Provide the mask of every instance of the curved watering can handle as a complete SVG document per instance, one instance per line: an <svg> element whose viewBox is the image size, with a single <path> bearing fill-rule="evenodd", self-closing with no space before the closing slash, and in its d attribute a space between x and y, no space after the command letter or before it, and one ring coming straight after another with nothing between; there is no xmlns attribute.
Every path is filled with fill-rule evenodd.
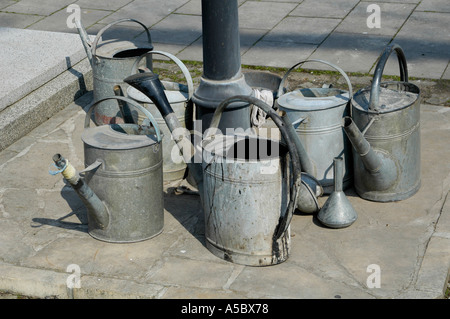
<svg viewBox="0 0 450 319"><path fill-rule="evenodd" d="M131 104L145 114L149 119L155 130L157 137L157 143L161 142L162 138L161 136L160 129L155 119L150 112L140 105L140 104L129 98L121 96L113 96L111 97L107 97L91 103L86 114L84 126L84 128L89 128L90 126L90 119L92 111L95 109L96 105L104 101L114 99L121 100Z"/></svg>
<svg viewBox="0 0 450 319"><path fill-rule="evenodd" d="M94 40L92 46L92 55L95 56L98 43L98 42L102 35L106 30L112 26L123 22L130 21L135 22L141 25L145 30L147 34L147 38L149 43L151 44L152 43L150 33L147 27L142 23L134 19L128 18L123 18L125 19L120 19L109 24L104 27L99 31Z"/></svg>
<svg viewBox="0 0 450 319"><path fill-rule="evenodd" d="M145 57L149 55L157 54L165 56L174 61L181 70L187 82L188 90L188 97L189 101L192 97L194 92L194 87L192 78L186 66L175 56L169 53L161 51L149 51L138 57L134 64L133 64L131 73L132 75L137 73L138 71L138 66L140 61Z"/></svg>
<svg viewBox="0 0 450 319"><path fill-rule="evenodd" d="M333 68L339 72L344 78L346 81L349 88L349 99L351 99L353 95L352 85L346 73L339 67L329 62L317 59L312 59L308 60L304 60L299 62L290 68L285 74L280 83L277 95L277 98L281 96L280 92L282 92L284 88L285 81L290 73L292 71L298 66L307 62L316 62L323 63Z"/></svg>
<svg viewBox="0 0 450 319"><path fill-rule="evenodd" d="M406 59L403 51L401 47L397 44L393 44L386 47L379 61L376 66L372 83L371 88L369 105L369 109L375 111L378 107L379 102L380 84L384 68L388 59L394 50L396 52L399 64L400 74L400 78L402 82L408 82L408 73Z"/></svg>
<svg viewBox="0 0 450 319"><path fill-rule="evenodd" d="M290 189L289 203L284 214L280 216L279 223L275 231L274 238L277 239L284 233L289 225L294 212L297 206L297 201L301 183L301 172L300 159L295 144L292 140L292 135L288 133L290 129L294 129L291 124L286 125L286 123L276 112L273 108L261 100L251 96L244 96L238 95L224 100L216 109L211 121L210 128L207 130L205 140L216 132L224 109L231 103L243 101L261 108L270 117L280 130L280 131L286 142L292 159L293 185ZM294 131L293 134L296 139L297 137Z"/></svg>

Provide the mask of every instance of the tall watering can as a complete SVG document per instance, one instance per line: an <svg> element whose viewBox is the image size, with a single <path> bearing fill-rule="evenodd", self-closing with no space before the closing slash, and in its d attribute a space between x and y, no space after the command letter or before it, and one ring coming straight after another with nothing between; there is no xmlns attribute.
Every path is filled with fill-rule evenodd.
<svg viewBox="0 0 450 319"><path fill-rule="evenodd" d="M144 54L136 60L131 70L131 74L138 73L138 66L140 61L147 56L156 54L165 56L175 62L182 72L186 81L186 85L179 83L167 81L162 81L164 88L164 92L174 112L183 128L190 128L193 120L193 106L191 102L191 98L194 92L194 87L192 78L186 66L176 57L169 53L161 51L151 51ZM180 154L178 147L172 138L171 133L159 111L151 99L135 88L130 85L127 89L128 97L137 101L145 107L155 118L161 130L163 137L163 172L165 181L170 181L182 179L184 177L186 169L186 164ZM141 123L142 119L138 117L137 122Z"/></svg>
<svg viewBox="0 0 450 319"><path fill-rule="evenodd" d="M331 194L334 190L334 157L341 157L343 161L343 189L347 188L352 185L353 176L351 146L341 126L343 117L349 115L349 102L353 94L351 82L346 74L341 68L326 61L318 60L304 60L291 67L285 74L280 84L278 92L279 96L277 102L280 109L286 112L292 122L310 160L310 165L302 165L303 171L312 175L318 180L325 194ZM286 79L292 70L306 62L319 62L330 66L341 73L346 81L349 91L330 87L314 88L301 88L281 95L284 89Z"/></svg>
<svg viewBox="0 0 450 319"><path fill-rule="evenodd" d="M97 34L93 42L90 40L86 31L79 20L75 21L81 39L92 68L93 74L93 85L94 101L109 97L116 95L125 95L128 86L123 82L123 78L129 75L136 58L153 49L150 33L146 26L137 20L126 18L112 22L101 29ZM125 41L117 39L99 42L103 34L111 27L117 24L131 21L143 26L147 36L147 42ZM103 101L94 111L96 124L110 124L127 122L122 114L118 110L115 101ZM152 63L151 59L146 59L146 67L152 69ZM123 100L124 108L129 108Z"/></svg>
<svg viewBox="0 0 450 319"><path fill-rule="evenodd" d="M125 243L141 241L154 237L162 232L164 221L162 159L161 135L157 124L153 117L148 111L132 100L124 97L119 96L99 100L92 103L86 115L85 128L81 137L84 143L84 153L86 169L82 171L86 176L82 177L70 163L59 154L55 154L53 159L58 170L50 173L54 174L60 172L73 188L87 207L88 215L88 231L91 236L102 241L117 243ZM89 127L92 112L97 105L106 99L117 99L134 106L141 110L148 118L153 126L140 126L136 124L120 124L102 125L95 127Z"/></svg>
<svg viewBox="0 0 450 319"><path fill-rule="evenodd" d="M180 130L180 125L164 94L162 85L157 75L150 73L143 73L130 76L124 80L151 98L159 109L172 133L173 137L180 149L189 168L194 174L200 195L205 216L205 232L207 247L214 255L229 261L241 264L256 266L275 265L288 259L290 243L289 225L299 197L301 182L301 171L299 153L292 139L297 138L293 128L287 117L281 118L271 107L260 100L250 96L238 96L229 98L222 102L215 111L211 123L211 127L205 132L206 136L200 145L192 145L186 130ZM283 135L286 145L282 145L277 141L262 139L255 135L223 135L217 130L223 110L232 103L243 101L261 107L275 123ZM203 152L202 160L199 164L192 161L198 151ZM271 147L271 151L258 152L258 149ZM289 155L292 167L286 162Z"/></svg>
<svg viewBox="0 0 450 319"><path fill-rule="evenodd" d="M360 90L355 94L352 100L352 117L346 117L343 122L344 129L354 148L354 187L360 197L370 200L384 202L403 200L415 194L419 189L421 184L420 169L420 89L415 85L408 82L408 76L407 65L404 53L399 45L394 44L386 47L376 67L371 87L367 87ZM380 82L385 65L390 55L395 50L399 64L401 81Z"/></svg>

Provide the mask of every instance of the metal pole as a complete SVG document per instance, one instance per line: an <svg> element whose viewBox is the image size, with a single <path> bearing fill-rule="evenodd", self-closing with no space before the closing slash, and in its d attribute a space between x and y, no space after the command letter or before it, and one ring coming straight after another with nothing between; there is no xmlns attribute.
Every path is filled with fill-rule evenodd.
<svg viewBox="0 0 450 319"><path fill-rule="evenodd" d="M236 95L252 95L252 88L247 84L241 71L240 44L237 0L202 0L203 56L203 75L199 86L193 95L192 99L196 106L196 120L202 120L202 132L208 128L215 110L223 100ZM227 128L241 128L246 129L250 127L250 108L247 102L237 102L228 106L223 114L219 128L225 134Z"/></svg>
<svg viewBox="0 0 450 319"><path fill-rule="evenodd" d="M241 60L240 59L239 27L237 1L210 0L206 1L202 0L203 49L204 77L211 80L224 80L231 79L239 73Z"/></svg>

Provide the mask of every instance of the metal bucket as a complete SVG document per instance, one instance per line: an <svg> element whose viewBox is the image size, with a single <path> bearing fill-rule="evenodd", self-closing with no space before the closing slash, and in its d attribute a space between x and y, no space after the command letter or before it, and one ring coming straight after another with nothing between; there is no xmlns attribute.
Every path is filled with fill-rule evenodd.
<svg viewBox="0 0 450 319"><path fill-rule="evenodd" d="M282 78L276 74L270 72L260 71L247 71L243 73L246 82L252 89L263 90L268 90L272 92L274 100L277 99L279 86Z"/></svg>
<svg viewBox="0 0 450 319"><path fill-rule="evenodd" d="M86 32L79 21L77 21L77 27L93 71L93 81L94 101L120 94L121 96L126 91L128 85L122 81L129 73L137 57L153 49L150 33L146 26L137 20L125 18L115 21L107 25L100 30L91 44ZM142 26L146 32L148 42L126 41L116 39L103 42L99 46L99 41L103 33L112 26L127 21L135 22ZM124 119L118 111L115 101L106 101L97 106L94 113L96 124L104 124L123 123ZM152 63L151 59L147 59L145 66L152 69Z"/></svg>
<svg viewBox="0 0 450 319"><path fill-rule="evenodd" d="M243 73L246 83L252 88L253 92L252 94L257 98L262 100L269 105L273 106L278 95L278 88L282 78L276 74L264 71L247 71ZM255 106L251 105L250 118L252 127L259 133L265 133L270 138L276 138L277 133L279 139L279 132L276 130L271 130L277 127L270 118L267 118L265 112Z"/></svg>
<svg viewBox="0 0 450 319"><path fill-rule="evenodd" d="M342 128L342 118L349 114L349 102L352 95L352 85L346 73L340 68L328 62L320 60L305 60L296 64L287 71L282 80L278 89L279 95L277 102L279 109L286 112L289 118L296 128L297 133L303 145L312 165L312 175L319 181L325 194L331 194L334 189L334 173L333 166L335 157L340 157L344 160L343 190L352 185L353 176L351 146ZM349 91L342 90L330 87L318 88L300 88L282 95L284 84L290 72L300 65L307 62L318 62L326 64L339 71L347 83Z"/></svg>
<svg viewBox="0 0 450 319"><path fill-rule="evenodd" d="M389 187L382 189L370 183L370 173L364 167L360 154L354 153L354 181L356 192L363 198L375 201L396 201L405 199L416 193L419 189L421 184L420 167L420 89L415 85L408 82L407 62L400 46L393 44L385 49L376 67L371 87L367 87L360 90L355 94L352 100L352 119L374 151L381 157L393 162L395 167L393 176L397 171L397 177ZM400 69L401 81L380 82L386 62L393 51L397 53Z"/></svg>
<svg viewBox="0 0 450 319"><path fill-rule="evenodd" d="M92 103L86 115L85 122L85 128L81 137L84 144L85 164L88 168L85 173L86 183L105 204L108 208L110 224L105 228L100 227L88 212L89 235L97 239L108 242L123 243L141 241L151 238L162 232L164 221L163 185L162 166L162 153L161 136L158 125L150 113L134 101L124 97L110 97ZM134 106L147 115L154 128L139 126L135 124L114 124L89 127L92 111L100 102L109 99L117 99Z"/></svg>
<svg viewBox="0 0 450 319"><path fill-rule="evenodd" d="M148 97L133 87L129 86L127 90L127 96L143 104L143 106L153 114L159 127L163 135L163 172L165 181L169 181L178 180L183 178L187 167L183 160L178 147L173 139L170 131L166 124L164 119L158 109ZM187 68L179 59L170 53L159 51L152 51L143 55L137 59L132 68L132 74L137 73L137 67L141 59L149 55L157 54L165 56L174 61L181 70L187 82L187 86L179 83L162 81L165 89L165 93L168 100L182 127L184 128L192 126L193 116L193 107L190 101L194 91L193 81ZM142 118L138 118L138 123L142 122Z"/></svg>
<svg viewBox="0 0 450 319"><path fill-rule="evenodd" d="M215 130L218 126L221 114L228 103L237 102L228 98L215 112L211 126L206 133L206 138L202 141L203 159L203 187L204 191L203 206L205 217L205 228L206 246L215 256L234 263L255 266L275 265L288 259L290 246L290 231L289 224L298 196L290 188L290 183L297 178L290 178L289 155L292 149L286 147L277 140L270 140L256 136L215 134ZM283 227L280 232L280 223Z"/></svg>

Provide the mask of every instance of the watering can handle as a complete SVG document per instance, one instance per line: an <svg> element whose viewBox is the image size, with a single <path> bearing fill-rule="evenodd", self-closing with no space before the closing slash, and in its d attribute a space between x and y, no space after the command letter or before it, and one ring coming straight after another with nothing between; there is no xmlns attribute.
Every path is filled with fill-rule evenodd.
<svg viewBox="0 0 450 319"><path fill-rule="evenodd" d="M138 57L132 67L131 75L136 74L138 71L138 66L140 61L145 57L149 55L157 54L165 56L174 61L181 70L187 82L188 88L188 97L189 101L192 97L194 92L194 87L192 78L186 66L175 56L169 53L161 51L149 51Z"/></svg>
<svg viewBox="0 0 450 319"><path fill-rule="evenodd" d="M309 60L304 60L299 62L290 68L285 74L280 83L279 88L277 94L277 98L281 97L281 93L284 89L285 80L286 80L291 71L295 69L298 66L307 62L316 62L323 63L329 66L330 66L336 70L343 76L346 81L349 88L349 98L351 99L353 95L352 86L352 85L346 73L339 67L329 62L317 59L311 59Z"/></svg>
<svg viewBox="0 0 450 319"><path fill-rule="evenodd" d="M243 101L261 108L270 117L280 130L280 131L286 142L292 159L293 173L293 186L292 186L288 204L285 213L280 216L279 223L273 237L277 240L283 234L289 225L294 212L297 206L297 201L301 183L301 173L300 158L296 149L296 145L292 140L292 134L296 136L295 132L289 135L289 129L293 129L291 124L287 125L281 117L276 112L273 108L261 100L251 96L246 96L238 95L224 100L216 109L211 121L210 128L205 132L206 134L205 141L217 131L223 111L231 103Z"/></svg>
<svg viewBox="0 0 450 319"><path fill-rule="evenodd" d="M408 82L408 73L406 59L403 51L401 47L397 44L393 44L386 47L376 66L372 83L371 88L369 106L369 110L375 111L378 107L379 102L380 84L384 68L388 59L393 51L397 52L397 56L399 64L400 74L400 78L402 82Z"/></svg>
<svg viewBox="0 0 450 319"><path fill-rule="evenodd" d="M152 43L150 33L147 27L142 23L134 19L128 18L123 18L125 19L120 19L109 24L104 27L99 31L94 40L92 46L92 56L95 56L98 43L98 42L102 35L106 30L112 26L123 22L130 21L135 22L141 25L145 30L147 34L147 38L149 43L151 44Z"/></svg>
<svg viewBox="0 0 450 319"><path fill-rule="evenodd" d="M110 97L107 97L91 103L88 107L88 111L87 111L85 119L84 128L89 128L90 126L90 120L91 114L96 105L104 101L114 99L121 100L126 102L129 103L134 106L146 115L155 129L156 134L158 143L161 142L162 139L159 127L155 119L150 112L140 105L140 104L129 98L121 96L114 96Z"/></svg>

